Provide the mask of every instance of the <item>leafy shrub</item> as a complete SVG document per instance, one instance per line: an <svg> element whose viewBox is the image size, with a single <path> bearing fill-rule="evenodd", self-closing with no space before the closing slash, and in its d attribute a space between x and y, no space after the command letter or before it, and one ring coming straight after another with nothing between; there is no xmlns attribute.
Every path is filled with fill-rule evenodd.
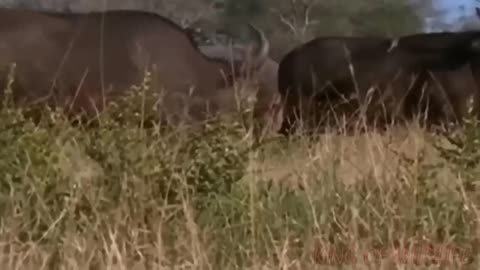
<svg viewBox="0 0 480 270"><path fill-rule="evenodd" d="M158 118L156 99L146 82L124 98L119 98L100 115L96 126L72 125L61 111L43 108L43 120L35 124L11 103L11 92L7 90L4 105L0 111L0 168L4 177L0 179L0 239L13 246L26 247L25 242L35 241L49 257L51 267L75 256L95 257L101 263L112 241L117 241L127 259L148 258L151 251L163 248L172 265L190 264L194 260L211 268L244 269L256 263L274 265L298 261L302 269L312 269L311 259L321 263L348 263L346 256L362 256L358 248L373 250L377 247L391 249L401 246L414 247L422 242L455 246L460 259L470 258L475 244L478 168L478 128L474 122L467 122L464 132L445 135L452 143L447 148L439 137L432 137L442 158L439 162L432 162L421 155L414 159L401 155L401 163L389 174L395 181L381 184L373 173L348 185L337 175L341 158L332 161L332 166L303 170L295 181L302 184L302 188L291 188L278 183L254 180L238 183L244 175L251 149L243 139L245 132L240 124L216 119L195 130L165 131L157 125L146 124L145 118ZM446 167L458 176L458 181L446 183L439 181ZM85 251L70 251L74 241L85 241ZM324 256L328 245L346 250L334 255ZM273 156L273 150L262 154Z"/></svg>
<svg viewBox="0 0 480 270"><path fill-rule="evenodd" d="M183 132L179 134L165 134L157 124L144 129L145 119L157 117L155 101L157 97L149 88L148 82L132 90L130 95L112 102L98 118L98 126L73 125L60 109L53 111L47 107L43 108L44 117L37 125L29 118L24 117L24 109L15 108L11 100L11 89L6 91L4 107L0 111L1 122L0 127L0 167L4 176L0 181L0 208L2 219L4 226L19 228L17 233L23 240L60 239L68 232L79 232L87 230L97 230L113 222L126 229L128 224L144 221L148 225L165 214L166 206L180 203L187 197L195 198L193 202L199 211L218 195L227 196L233 184L242 178L247 164L247 144L241 141L243 131L238 124L218 122L210 123L192 132Z"/></svg>

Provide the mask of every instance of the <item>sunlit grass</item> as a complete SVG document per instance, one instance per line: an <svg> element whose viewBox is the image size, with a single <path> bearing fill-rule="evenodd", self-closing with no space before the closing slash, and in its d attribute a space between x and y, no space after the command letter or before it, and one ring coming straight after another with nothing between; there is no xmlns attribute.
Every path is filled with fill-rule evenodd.
<svg viewBox="0 0 480 270"><path fill-rule="evenodd" d="M181 131L172 136L155 128L141 129L136 115L129 117L127 105L114 107L124 112L122 125L115 124L115 110L104 116L98 128L85 128L70 125L61 115L50 112L50 120L35 126L8 107L2 109L0 164L3 174L0 192L0 211L2 215L0 226L0 269L317 269L416 269L430 265L441 265L446 269L459 269L460 265L475 269L478 243L478 215L477 168L469 163L476 158L476 135L473 131L458 140L465 144L456 152L443 151L450 145L444 137L428 133L414 123L405 127L392 127L383 133L372 131L351 135L327 133L314 140L302 138L289 142L282 138L277 138L258 148L250 148L252 141L243 125L231 120L211 124L192 133Z"/></svg>

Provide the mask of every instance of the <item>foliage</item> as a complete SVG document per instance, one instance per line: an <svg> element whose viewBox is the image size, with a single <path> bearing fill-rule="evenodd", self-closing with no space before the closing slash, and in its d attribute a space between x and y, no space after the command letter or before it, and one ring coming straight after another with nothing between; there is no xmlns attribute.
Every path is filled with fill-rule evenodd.
<svg viewBox="0 0 480 270"><path fill-rule="evenodd" d="M431 165L421 154L416 160L402 155L394 183L384 184L372 180L373 174L348 185L340 180L337 174L340 160L332 160L332 167L327 170L306 171L300 186L295 187L263 180L244 183L238 182L244 175L251 154L242 139L244 134L238 126L221 122L207 124L203 129L194 132L166 133L156 127L142 128L141 111L155 111L155 102L145 103L149 89L146 83L131 95L110 105L96 127L73 125L60 112L44 108L46 117L36 125L6 101L1 112L0 166L5 176L0 182L1 239L14 238L24 243L32 241L50 253L49 266L62 265L70 238L81 239L90 238L96 264L102 264L103 253L98 250L115 230L119 244L124 245L124 257L139 254L151 263L147 247L159 244L155 242L156 228L162 227L161 238L170 265L179 265L206 255L208 263L220 267L244 269L254 260L299 260L306 266L317 263L338 265L359 262L380 263L381 253L393 249L423 247L434 249L440 246L450 248L452 259L439 255L430 259L426 250L415 258L417 264L445 262L470 263L474 255L476 218L473 210L478 204L475 190L464 185L479 178L471 165L473 158L475 130L468 127L462 153L447 151L442 160L457 169L465 181L448 185L438 182L438 174L446 165L442 163ZM177 244L189 233L196 245L209 245L209 250L188 251L195 247ZM368 260L362 257L365 250L373 251ZM470 193L464 197L462 188ZM204 236L194 234L198 229Z"/></svg>
<svg viewBox="0 0 480 270"><path fill-rule="evenodd" d="M37 124L24 116L24 108L16 108L12 102L11 91L7 89L0 115L0 167L4 176L0 181L0 240L20 249L30 242L48 254L48 268L54 268L63 265L74 256L89 256L88 265L110 265L105 259L106 246L117 244L123 246L121 254L130 260L153 264L157 259L151 249L164 248L164 263L172 266L187 264L191 261L220 268L244 269L254 263L278 265L287 261L296 261L306 269L318 263L339 265L365 262L364 251L370 251L369 263L378 264L389 249L430 248L422 251L413 259L415 264L453 263L465 265L473 261L476 250L476 237L478 197L476 186L478 179L478 129L474 121L468 122L462 135L452 134L450 139L458 149L452 150L440 144L436 147L443 159L433 164L422 153L414 159L397 153L401 161L392 173L394 182L381 183L371 173L348 185L338 177L340 158L331 161L331 167L304 171L296 177L297 187L266 179L256 179L246 174L247 166L257 154L244 139L245 131L234 121L224 122L219 119L194 130L164 130L143 120L157 117L157 96L149 90L148 75L144 84L131 90L131 94L110 103L94 125L72 124L60 109L43 108L44 116ZM456 182L449 183L441 182L439 175L447 166L459 176ZM450 252L451 257L430 254L440 246ZM90 248L80 251L71 245L72 241L82 241ZM285 142L279 142L278 148L286 150ZM272 159L273 151L262 153ZM435 136L431 141L440 142Z"/></svg>
<svg viewBox="0 0 480 270"><path fill-rule="evenodd" d="M304 1L281 0L277 1L266 0L258 1L245 1L225 0L225 7L220 15L225 25L234 33L240 33L245 21L253 21L266 31L272 44L272 56L276 59L299 43L307 41L316 36L343 35L383 35L392 36L420 31L423 24L421 18L410 1L381 0L377 1L364 0L360 1L349 1L345 0L333 1L316 0Z"/></svg>
<svg viewBox="0 0 480 270"><path fill-rule="evenodd" d="M0 181L1 215L3 224L16 224L18 236L25 240L39 241L43 239L59 240L68 232L85 231L87 227L100 227L106 223L128 217L133 222L141 220L148 221L150 217L161 215L165 205L177 204L190 197L199 210L220 195L227 196L232 186L243 177L246 166L247 144L241 142L241 129L237 124L213 123L191 132L183 131L181 135L168 136L156 125L146 129L144 121L146 116L155 116L157 105L153 101L157 97L149 90L148 83L132 91L130 95L112 102L99 117L95 125L73 125L60 109L53 111L48 107L44 108L44 117L37 125L23 115L23 108L16 108L12 102L10 90L6 92L4 105L1 111L0 164L4 177ZM52 231L50 225L58 222L56 229Z"/></svg>

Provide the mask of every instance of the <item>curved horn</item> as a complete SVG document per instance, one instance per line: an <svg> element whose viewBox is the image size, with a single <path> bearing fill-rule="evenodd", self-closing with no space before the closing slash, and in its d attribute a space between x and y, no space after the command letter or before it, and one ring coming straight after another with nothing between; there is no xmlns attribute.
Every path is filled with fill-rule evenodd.
<svg viewBox="0 0 480 270"><path fill-rule="evenodd" d="M210 58L215 59L220 59L228 61L241 61L242 58L243 60L243 55L241 54L240 49L234 46L220 45L216 44L218 45L203 45L198 47L202 53L203 54Z"/></svg>
<svg viewBox="0 0 480 270"><path fill-rule="evenodd" d="M265 35L264 32L254 26L253 24L249 23L248 26L250 30L255 36L257 47L256 51L254 55L254 63L259 66L259 65L263 64L266 59L267 59L269 52L270 45L268 40Z"/></svg>

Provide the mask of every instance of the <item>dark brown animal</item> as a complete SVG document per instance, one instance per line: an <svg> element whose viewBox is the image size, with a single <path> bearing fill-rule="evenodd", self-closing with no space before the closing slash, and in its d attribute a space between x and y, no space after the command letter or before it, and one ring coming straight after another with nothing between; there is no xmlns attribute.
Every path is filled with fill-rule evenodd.
<svg viewBox="0 0 480 270"><path fill-rule="evenodd" d="M254 100L253 109L254 126L253 130L255 137L260 138L274 134L278 132L281 126L283 119L283 109L280 100L280 95L278 91L278 81L277 77L278 69L278 63L269 57L259 69L246 80L236 88L241 91L247 92L246 95ZM209 57L228 60L233 59L242 59L246 58L246 48L242 46L228 46L220 44L214 45L205 45L199 47L202 52Z"/></svg>
<svg viewBox="0 0 480 270"><path fill-rule="evenodd" d="M213 59L202 54L188 33L170 20L152 13L122 10L101 12L65 14L0 8L0 72L5 75L11 63L16 63L13 91L16 103L27 104L42 101L70 108L72 112L86 112L91 115L103 109L106 101L124 94L131 86L140 84L147 69L153 72L151 87L159 91L165 90L164 102L161 108L170 123L189 122L205 119L209 113L219 112L225 105L218 96L228 94L233 83L233 77L239 79L262 66L268 54L269 45L262 32L251 26L256 39L249 47L248 59L234 59L233 64L222 59ZM6 81L1 81L3 87Z"/></svg>
<svg viewBox="0 0 480 270"><path fill-rule="evenodd" d="M285 104L284 119L281 130L282 134L289 134L295 130L298 116L305 119L308 130L317 126L327 127L338 125L338 119L344 117L357 120L360 115L369 124L380 126L399 120L408 120L414 117L423 116L430 125L444 121L456 120L465 115L467 98L474 97L474 103L478 102L478 92L475 85L458 84L458 73L460 69L474 63L479 51L480 32L473 31L456 33L449 32L408 35L394 40L382 37L323 37L315 39L294 49L283 58L279 65L279 91Z"/></svg>

